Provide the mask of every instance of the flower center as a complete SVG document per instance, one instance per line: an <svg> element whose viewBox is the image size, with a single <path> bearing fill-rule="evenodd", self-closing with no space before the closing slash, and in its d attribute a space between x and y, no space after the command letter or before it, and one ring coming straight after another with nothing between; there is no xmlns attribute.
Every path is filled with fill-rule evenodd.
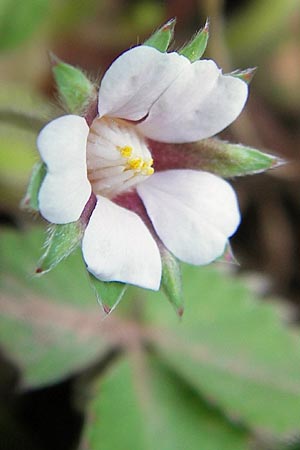
<svg viewBox="0 0 300 450"><path fill-rule="evenodd" d="M134 186L154 173L153 165L153 160L149 151L143 138L135 129L135 127L122 120L118 119L96 118L93 122L88 136L87 145L87 162L88 176L94 193L100 195L110 198Z"/></svg>

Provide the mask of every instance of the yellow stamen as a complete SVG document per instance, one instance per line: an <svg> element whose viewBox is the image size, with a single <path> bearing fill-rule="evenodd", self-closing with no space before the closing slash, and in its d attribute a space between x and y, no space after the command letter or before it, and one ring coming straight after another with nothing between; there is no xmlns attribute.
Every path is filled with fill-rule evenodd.
<svg viewBox="0 0 300 450"><path fill-rule="evenodd" d="M129 167L134 170L140 169L142 168L144 163L142 159L143 158L136 158L128 161Z"/></svg>
<svg viewBox="0 0 300 450"><path fill-rule="evenodd" d="M127 160L127 169L133 170L137 173L141 173L146 176L152 175L154 173L154 169L151 167L153 163L153 159L151 157L150 159L145 161L144 159L140 157L136 158L131 158L131 157L133 153L133 149L130 145L127 145L123 146L116 146L117 149L120 153L123 158Z"/></svg>
<svg viewBox="0 0 300 450"><path fill-rule="evenodd" d="M152 167L145 167L147 168L143 169L143 174L149 176L153 174L154 172L154 168Z"/></svg>
<svg viewBox="0 0 300 450"><path fill-rule="evenodd" d="M146 175L151 175L155 172L154 171L153 167L151 167L153 163L153 159L152 158L147 161L144 161L141 168L143 174Z"/></svg>
<svg viewBox="0 0 300 450"><path fill-rule="evenodd" d="M118 146L117 147L117 148L120 152L122 157L127 158L129 158L132 154L133 150L131 146L126 145L122 147Z"/></svg>
<svg viewBox="0 0 300 450"><path fill-rule="evenodd" d="M142 165L142 169L145 169L151 167L153 163L153 159L151 158L150 160L146 161L144 161Z"/></svg>

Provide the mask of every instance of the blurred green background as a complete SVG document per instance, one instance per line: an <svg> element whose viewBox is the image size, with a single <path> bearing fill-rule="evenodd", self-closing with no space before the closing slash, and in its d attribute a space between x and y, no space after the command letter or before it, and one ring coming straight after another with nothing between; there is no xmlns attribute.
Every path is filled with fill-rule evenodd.
<svg viewBox="0 0 300 450"><path fill-rule="evenodd" d="M179 450L300 449L300 150L300 0L160 0L0 0L0 249L1 253L0 332L0 450L113 450ZM35 142L38 131L44 123L64 112L59 105L49 62L49 50L65 61L81 68L97 82L114 58L131 46L144 41L155 29L174 16L177 20L173 49L180 48L210 18L210 41L205 57L214 58L225 72L252 67L259 67L251 85L249 102L241 117L220 137L274 153L289 163L267 174L232 180L240 199L243 221L232 243L240 267L221 264L203 268L184 268L185 315L180 322L163 295L131 289L115 314L103 320L78 252L44 278L34 279L32 274L40 254L46 227L42 220L23 211L19 207L33 165L38 159Z"/></svg>

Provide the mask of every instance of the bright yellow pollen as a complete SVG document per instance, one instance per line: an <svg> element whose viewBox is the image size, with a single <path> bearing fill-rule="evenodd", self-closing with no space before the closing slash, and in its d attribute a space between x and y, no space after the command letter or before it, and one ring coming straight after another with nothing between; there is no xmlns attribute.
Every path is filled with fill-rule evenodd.
<svg viewBox="0 0 300 450"><path fill-rule="evenodd" d="M143 169L143 173L146 175L152 175L154 172L154 168L152 167L145 167L147 168Z"/></svg>
<svg viewBox="0 0 300 450"><path fill-rule="evenodd" d="M129 167L134 170L141 169L143 165L143 161L142 158L136 158L134 159L129 159L128 162Z"/></svg>
<svg viewBox="0 0 300 450"><path fill-rule="evenodd" d="M120 152L122 157L127 158L129 158L132 154L133 150L131 146L126 145L126 146L121 147L119 146L117 147Z"/></svg>
<svg viewBox="0 0 300 450"><path fill-rule="evenodd" d="M142 167L141 166L142 172L143 174L148 175L152 175L154 173L154 169L155 168L151 167L153 163L153 159L151 158L150 160L146 161L144 161Z"/></svg>
<svg viewBox="0 0 300 450"><path fill-rule="evenodd" d="M117 149L120 153L123 158L127 160L127 169L132 170L133 170L137 173L141 173L146 176L152 175L154 172L153 166L152 168L153 160L151 157L150 159L145 161L144 159L140 157L136 158L131 158L131 157L133 153L133 149L130 145L126 145L122 147L120 146L116 146Z"/></svg>
<svg viewBox="0 0 300 450"><path fill-rule="evenodd" d="M152 158L148 160L149 161L144 162L142 168L145 168L153 165L153 160Z"/></svg>

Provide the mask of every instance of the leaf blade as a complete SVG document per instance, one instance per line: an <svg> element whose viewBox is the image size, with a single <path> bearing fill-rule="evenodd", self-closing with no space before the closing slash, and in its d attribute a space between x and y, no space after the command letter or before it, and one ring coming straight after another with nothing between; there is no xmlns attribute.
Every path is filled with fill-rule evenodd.
<svg viewBox="0 0 300 450"><path fill-rule="evenodd" d="M122 450L126 448L137 448L141 450L155 449L157 445L157 436L160 436L159 450L180 450L184 448L191 450L198 450L200 441L203 449L210 450L220 448L227 450L241 450L247 448L247 437L243 431L226 422L215 412L210 410L182 383L155 360L139 354L132 356L129 362L125 361L116 364L107 375L105 380L98 381L89 409L89 413L92 418L85 428L83 440L91 450L99 450L103 448L110 450Z"/></svg>
<svg viewBox="0 0 300 450"><path fill-rule="evenodd" d="M73 254L68 260L61 264L59 270L53 271L46 277L30 277L31 269L34 265L42 240L43 233L36 229L30 233L23 234L11 231L3 232L0 242L1 261L0 284L0 347L21 371L21 387L37 387L51 384L72 375L105 356L114 346L109 337L111 327L115 328L112 320L103 322L103 315L95 300L92 290L88 282L80 255Z"/></svg>
<svg viewBox="0 0 300 450"><path fill-rule="evenodd" d="M272 434L278 438L284 438L291 433L299 432L300 400L300 386L299 377L300 365L299 334L296 335L281 322L272 305L259 303L241 282L232 282L210 267L198 269L186 269L184 278L185 294L188 301L181 327L171 317L157 294L156 302L153 294L147 294L148 315L154 314L153 322L167 325L168 331L164 330L154 341L155 349L172 370L182 377L201 395L215 403L228 416L244 422L250 429L260 432Z"/></svg>

